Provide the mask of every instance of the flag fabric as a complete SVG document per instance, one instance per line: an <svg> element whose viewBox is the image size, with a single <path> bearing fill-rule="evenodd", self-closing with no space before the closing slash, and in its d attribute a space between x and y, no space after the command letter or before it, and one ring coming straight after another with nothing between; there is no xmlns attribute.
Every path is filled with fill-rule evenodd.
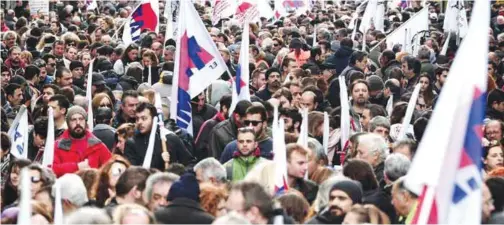
<svg viewBox="0 0 504 225"><path fill-rule="evenodd" d="M56 182L54 183L55 193L54 214L54 225L62 225L63 223L63 212L62 205L61 190L61 186L60 182Z"/></svg>
<svg viewBox="0 0 504 225"><path fill-rule="evenodd" d="M159 5L158 1L143 0L141 4L137 6L130 17L125 21L123 33L122 40L125 45L129 45L130 43L138 41L140 37L141 31L147 29L151 31L158 32L159 30Z"/></svg>
<svg viewBox="0 0 504 225"><path fill-rule="evenodd" d="M274 156L273 161L275 165L274 183L274 187L275 195L279 195L286 192L289 189L287 181L287 160L285 140L284 121L278 119L278 106L274 106L274 115L272 127L273 135L273 150Z"/></svg>
<svg viewBox="0 0 504 225"><path fill-rule="evenodd" d="M447 37L443 45L442 49L440 53L440 55L446 55L448 48L451 37L451 34L453 33L449 32Z"/></svg>
<svg viewBox="0 0 504 225"><path fill-rule="evenodd" d="M268 19L274 17L274 13L272 8L269 5L268 1L260 0L242 0L238 5L234 16L240 23L244 24L244 21L255 22L259 21L260 17L264 17Z"/></svg>
<svg viewBox="0 0 504 225"><path fill-rule="evenodd" d="M425 7L414 15L408 20L386 37L387 48L392 49L394 45L398 44L402 45L402 50L414 55L415 57L417 51L420 46L420 40L421 36L420 33L424 31L429 31L428 8L429 7Z"/></svg>
<svg viewBox="0 0 504 225"><path fill-rule="evenodd" d="M86 0L86 4L88 12L89 10L93 10L97 8L98 7L97 2L96 0Z"/></svg>
<svg viewBox="0 0 504 225"><path fill-rule="evenodd" d="M212 0L212 24L215 25L223 18L227 18L231 16L236 12L237 4L236 0Z"/></svg>
<svg viewBox="0 0 504 225"><path fill-rule="evenodd" d="M383 0L369 0L365 9L361 22L359 29L362 33L364 33L369 29L371 28L371 25L374 25L376 31L377 30L384 31L384 21L385 5L385 1Z"/></svg>
<svg viewBox="0 0 504 225"><path fill-rule="evenodd" d="M340 123L341 129L341 141L340 139L341 147L341 151L344 151L345 149L350 136L350 119L351 121L350 113L348 94L347 88L344 76L339 76L338 79L339 79L340 91L341 113L341 119Z"/></svg>
<svg viewBox="0 0 504 225"><path fill-rule="evenodd" d="M277 21L278 20L282 17L287 15L288 14L283 4L283 1L285 0L274 0L274 17Z"/></svg>
<svg viewBox="0 0 504 225"><path fill-rule="evenodd" d="M248 22L246 22L243 29L239 60L238 65L236 69L236 75L233 82L232 91L232 102L229 111L229 115L232 114L237 104L241 100L246 100L250 102L250 97L249 84L250 80L249 64L250 60L249 59L249 47L250 43L249 38L249 27Z"/></svg>
<svg viewBox="0 0 504 225"><path fill-rule="evenodd" d="M53 164L54 158L54 148L55 136L55 132L54 127L55 129L54 120L54 116L52 107L48 107L48 119L47 136L45 141L45 145L43 155L42 166L47 167Z"/></svg>
<svg viewBox="0 0 504 225"><path fill-rule="evenodd" d="M410 125L410 122L412 118L414 110L415 110L417 101L419 96L421 84L419 82L415 87L410 98L403 120L400 132L398 137L397 137L396 141L399 141L406 138L406 133L407 129Z"/></svg>
<svg viewBox="0 0 504 225"><path fill-rule="evenodd" d="M177 17L180 4L180 1L176 0L166 0L165 4L164 17L165 17L167 22L166 27L165 34L165 38L164 42L166 43L167 40L175 38L177 33Z"/></svg>
<svg viewBox="0 0 504 225"><path fill-rule="evenodd" d="M28 168L23 168L21 171L21 178L20 182L21 188L19 204L19 212L17 216L17 224L22 225L31 224L32 210L31 201L32 197L31 188L31 176Z"/></svg>
<svg viewBox="0 0 504 225"><path fill-rule="evenodd" d="M468 28L468 24L466 10L464 4L464 0L448 0L446 9L445 14L445 18L443 24L443 28L444 32L450 32L456 33L458 37L463 38L467 34Z"/></svg>
<svg viewBox="0 0 504 225"><path fill-rule="evenodd" d="M151 168L151 164L154 150L156 132L157 132L158 117L154 117L153 120L151 131L149 138L149 142L148 145L144 159L142 166L143 167L147 169Z"/></svg>
<svg viewBox="0 0 504 225"><path fill-rule="evenodd" d="M391 95L390 95L389 99L387 101L386 109L388 117L389 119L393 111L393 104L394 102L393 97L395 96Z"/></svg>
<svg viewBox="0 0 504 225"><path fill-rule="evenodd" d="M411 190L416 191L419 195L418 207L412 221L413 224L425 224L429 223L446 224L480 224L482 208L482 188L481 162L482 146L481 142L486 97L487 77L488 44L489 40L488 31L488 24L490 24L490 1L475 1L468 32L458 51L436 106L405 180L405 185Z"/></svg>
<svg viewBox="0 0 504 225"><path fill-rule="evenodd" d="M314 24L313 40L312 47L314 47L318 45L317 38L317 24Z"/></svg>
<svg viewBox="0 0 504 225"><path fill-rule="evenodd" d="M175 84L172 90L170 112L171 117L175 120L180 128L184 129L191 135L193 135L192 127L191 100L193 98L202 92L214 81L218 79L223 73L227 71L227 67L219 52L194 7L189 1L181 1L180 4L178 28L180 32L177 39L173 83Z"/></svg>
<svg viewBox="0 0 504 225"><path fill-rule="evenodd" d="M92 107L92 76L93 66L94 60L89 63L89 68L86 87L86 98L88 101L87 112L88 116L87 121L88 129L91 131L93 131L94 125L94 119Z"/></svg>
<svg viewBox="0 0 504 225"><path fill-rule="evenodd" d="M325 154L328 155L329 151L328 152L330 129L330 124L329 117L327 112L324 112L324 116L323 131L323 146Z"/></svg>
<svg viewBox="0 0 504 225"><path fill-rule="evenodd" d="M28 138L29 140L28 132L29 128L28 119L28 112L27 108L23 105L21 105L20 109L13 122L7 134L12 138L12 143L11 147L10 152L14 157L18 158L27 159L28 155Z"/></svg>
<svg viewBox="0 0 504 225"><path fill-rule="evenodd" d="M299 111L301 111L302 121L300 128L300 131L297 143L298 144L306 148L308 148L308 110L307 108L303 108Z"/></svg>

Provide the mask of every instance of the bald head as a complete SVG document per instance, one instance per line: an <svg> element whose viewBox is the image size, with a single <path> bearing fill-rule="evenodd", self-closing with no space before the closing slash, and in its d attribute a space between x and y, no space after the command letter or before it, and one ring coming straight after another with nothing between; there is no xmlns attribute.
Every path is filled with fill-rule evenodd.
<svg viewBox="0 0 504 225"><path fill-rule="evenodd" d="M317 107L318 106L316 102L315 101L316 94L311 91L307 91L302 94L302 101L301 103L303 107L307 108L309 112L314 111Z"/></svg>

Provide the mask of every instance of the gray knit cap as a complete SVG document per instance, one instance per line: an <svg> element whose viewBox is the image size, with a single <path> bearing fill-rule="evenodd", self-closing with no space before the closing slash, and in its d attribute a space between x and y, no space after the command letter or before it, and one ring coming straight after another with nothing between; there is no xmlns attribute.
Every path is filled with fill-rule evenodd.
<svg viewBox="0 0 504 225"><path fill-rule="evenodd" d="M66 117L66 122L69 123L70 118L75 114L80 114L86 118L87 118L87 113L81 106L75 105L71 107L68 110Z"/></svg>

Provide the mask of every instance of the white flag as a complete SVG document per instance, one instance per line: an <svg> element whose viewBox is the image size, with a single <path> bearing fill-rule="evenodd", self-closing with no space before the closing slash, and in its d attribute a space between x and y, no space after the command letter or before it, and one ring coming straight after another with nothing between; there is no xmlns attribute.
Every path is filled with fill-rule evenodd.
<svg viewBox="0 0 504 225"><path fill-rule="evenodd" d="M329 138L330 134L330 125L329 116L327 112L324 112L324 116L323 131L323 146L325 154L328 155Z"/></svg>
<svg viewBox="0 0 504 225"><path fill-rule="evenodd" d="M211 1L212 5L212 25L216 25L221 19L230 17L231 16L236 12L237 4L236 0L213 0Z"/></svg>
<svg viewBox="0 0 504 225"><path fill-rule="evenodd" d="M86 98L88 101L87 112L88 116L87 121L88 129L92 132L94 128L94 118L92 106L92 76L93 66L94 60L90 62L89 67L88 75L87 79L86 94Z"/></svg>
<svg viewBox="0 0 504 225"><path fill-rule="evenodd" d="M402 50L414 55L415 57L420 45L421 32L429 31L428 11L428 7L425 7L414 15L408 20L386 37L387 48L392 49L395 44L402 44Z"/></svg>
<svg viewBox="0 0 504 225"><path fill-rule="evenodd" d="M63 223L63 211L62 207L61 190L61 186L60 182L56 181L54 184L55 191L54 216L54 225L62 225Z"/></svg>
<svg viewBox="0 0 504 225"><path fill-rule="evenodd" d="M341 151L345 150L345 148L350 136L350 122L351 118L349 112L350 112L347 87L346 84L344 76L339 76L340 93L341 115L341 119L340 123L341 129Z"/></svg>
<svg viewBox="0 0 504 225"><path fill-rule="evenodd" d="M238 66L236 70L236 74L235 78L233 82L232 97L232 102L229 111L229 115L232 114L237 104L241 100L245 100L250 101L250 97L249 84L250 80L249 75L250 75L249 68L249 47L250 43L249 38L249 27L248 22L246 22L243 29L242 36L242 40L241 44L239 62Z"/></svg>
<svg viewBox="0 0 504 225"><path fill-rule="evenodd" d="M153 120L151 131L149 138L149 142L148 145L144 159L142 166L143 167L147 169L151 168L151 164L153 156L155 143L156 137L155 139L156 134L158 121L158 117L154 117Z"/></svg>
<svg viewBox="0 0 504 225"><path fill-rule="evenodd" d="M159 32L159 5L158 1L143 0L141 4L139 4L125 22L123 32L122 40L125 45L129 45L130 43L138 41L140 37L141 32L146 29L156 32Z"/></svg>
<svg viewBox="0 0 504 225"><path fill-rule="evenodd" d="M284 193L288 190L287 177L287 157L285 139L284 122L283 120L279 120L278 115L278 106L274 106L274 117L272 126L273 136L273 150L274 156L273 161L275 165L275 175L274 173L275 179L275 187L274 189L276 194Z"/></svg>
<svg viewBox="0 0 504 225"><path fill-rule="evenodd" d="M87 0L86 2L87 6L87 9L88 11L96 9L98 7L97 2L96 0L90 0L92 1Z"/></svg>
<svg viewBox="0 0 504 225"><path fill-rule="evenodd" d="M29 135L28 113L27 108L23 105L21 105L20 109L13 122L7 134L12 138L12 143L10 152L14 157L18 158L27 159L28 157L28 143Z"/></svg>
<svg viewBox="0 0 504 225"><path fill-rule="evenodd" d="M48 166L53 164L54 158L54 151L55 133L54 116L52 107L48 107L48 120L47 135L44 148L42 165L45 167L49 167Z"/></svg>
<svg viewBox="0 0 504 225"><path fill-rule="evenodd" d="M21 188L19 204L19 211L17 219L17 224L22 225L31 224L32 211L31 200L32 202L31 184L32 186L31 180L31 176L28 168L23 168L21 171L21 180L20 182Z"/></svg>
<svg viewBox="0 0 504 225"><path fill-rule="evenodd" d="M421 84L420 86L420 83L416 85L414 90L409 101L406 112L404 117L399 135L395 141L399 141L406 138L406 132L409 126L410 126L410 122L412 118L415 107L419 96Z"/></svg>
<svg viewBox="0 0 504 225"><path fill-rule="evenodd" d="M297 141L297 145L298 144L306 148L308 148L308 109L306 108L302 108L304 109L301 109L302 122L301 124L299 136Z"/></svg>
<svg viewBox="0 0 504 225"><path fill-rule="evenodd" d="M448 0L443 25L443 30L446 32L453 32L458 34L458 37L463 38L467 34L468 28L468 24L466 12L464 4L464 0Z"/></svg>

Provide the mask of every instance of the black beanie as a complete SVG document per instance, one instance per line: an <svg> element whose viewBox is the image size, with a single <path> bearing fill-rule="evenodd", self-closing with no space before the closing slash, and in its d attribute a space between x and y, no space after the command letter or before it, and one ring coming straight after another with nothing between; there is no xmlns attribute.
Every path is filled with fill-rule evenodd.
<svg viewBox="0 0 504 225"><path fill-rule="evenodd" d="M71 72L73 70L76 68L80 68L78 67L84 68L84 66L82 62L80 61L78 61L74 60L76 61L71 61L69 68Z"/></svg>
<svg viewBox="0 0 504 225"><path fill-rule="evenodd" d="M352 200L353 204L357 204L362 203L363 192L360 183L357 182L352 180L346 180L338 182L331 188L330 192L334 191L335 190L339 190L345 192Z"/></svg>
<svg viewBox="0 0 504 225"><path fill-rule="evenodd" d="M200 190L198 182L196 179L195 175L192 173L188 172L181 176L179 180L174 183L173 184L170 188L167 198L168 201L172 201L178 198L185 198L193 200L197 202L201 201L200 200L199 196L200 194Z"/></svg>

